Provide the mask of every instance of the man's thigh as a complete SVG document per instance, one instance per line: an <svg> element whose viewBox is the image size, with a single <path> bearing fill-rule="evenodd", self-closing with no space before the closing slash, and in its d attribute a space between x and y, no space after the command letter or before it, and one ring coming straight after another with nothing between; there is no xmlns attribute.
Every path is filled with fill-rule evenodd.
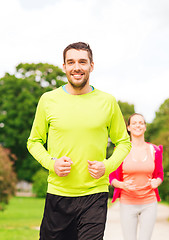
<svg viewBox="0 0 169 240"><path fill-rule="evenodd" d="M78 236L78 240L102 240L103 238L107 214L107 205L108 193L99 193L91 195L82 197L81 201L81 207L77 217Z"/></svg>
<svg viewBox="0 0 169 240"><path fill-rule="evenodd" d="M73 240L77 240L77 227L76 220L74 216L74 208L72 198L63 197L51 194L47 194L43 218L40 229L40 240L68 240L66 239Z"/></svg>
<svg viewBox="0 0 169 240"><path fill-rule="evenodd" d="M107 213L107 205L108 193L98 193L90 195L79 197L66 197L56 196L51 194L47 194L45 206L44 214L40 230L40 240L86 240L102 240L103 238L104 232Z"/></svg>

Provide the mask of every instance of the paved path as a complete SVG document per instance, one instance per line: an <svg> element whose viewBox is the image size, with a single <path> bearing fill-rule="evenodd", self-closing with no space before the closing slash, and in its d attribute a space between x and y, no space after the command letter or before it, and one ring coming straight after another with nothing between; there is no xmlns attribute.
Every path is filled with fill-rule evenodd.
<svg viewBox="0 0 169 240"><path fill-rule="evenodd" d="M116 202L108 211L106 227L104 236L104 240L123 240L122 235L121 227L120 222L119 206L119 202ZM162 204L158 204L158 207L157 218L155 226L153 230L152 240L168 240L169 238L169 206L164 205Z"/></svg>

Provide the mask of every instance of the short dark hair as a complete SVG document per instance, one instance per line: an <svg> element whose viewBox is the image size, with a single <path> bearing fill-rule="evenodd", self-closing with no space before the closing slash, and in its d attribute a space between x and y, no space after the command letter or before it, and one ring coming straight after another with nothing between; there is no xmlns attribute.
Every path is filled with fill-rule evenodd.
<svg viewBox="0 0 169 240"><path fill-rule="evenodd" d="M64 49L63 54L63 60L65 64L66 55L67 51L71 49L82 50L84 50L88 52L88 56L89 56L90 63L93 62L93 54L89 44L88 43L80 42L76 42L78 43L73 43L69 45Z"/></svg>

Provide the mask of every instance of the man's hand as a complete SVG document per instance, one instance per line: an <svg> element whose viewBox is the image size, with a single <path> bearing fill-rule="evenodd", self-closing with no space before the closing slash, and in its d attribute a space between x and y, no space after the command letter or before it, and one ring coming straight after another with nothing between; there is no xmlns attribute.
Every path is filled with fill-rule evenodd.
<svg viewBox="0 0 169 240"><path fill-rule="evenodd" d="M95 161L89 161L88 159L88 169L90 174L93 178L98 179L102 177L105 173L105 166L103 162Z"/></svg>
<svg viewBox="0 0 169 240"><path fill-rule="evenodd" d="M70 172L71 168L71 164L73 164L73 163L69 157L64 156L60 158L55 160L54 166L54 170L56 174L60 177L62 177L67 176Z"/></svg>

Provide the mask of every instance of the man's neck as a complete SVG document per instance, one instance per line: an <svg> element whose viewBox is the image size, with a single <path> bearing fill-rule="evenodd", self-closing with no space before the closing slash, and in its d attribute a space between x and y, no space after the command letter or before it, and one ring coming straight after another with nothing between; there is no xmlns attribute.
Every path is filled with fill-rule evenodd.
<svg viewBox="0 0 169 240"><path fill-rule="evenodd" d="M89 85L85 85L82 89L78 88L74 88L69 82L65 87L67 92L72 95L82 95L88 93L92 91L92 87Z"/></svg>

